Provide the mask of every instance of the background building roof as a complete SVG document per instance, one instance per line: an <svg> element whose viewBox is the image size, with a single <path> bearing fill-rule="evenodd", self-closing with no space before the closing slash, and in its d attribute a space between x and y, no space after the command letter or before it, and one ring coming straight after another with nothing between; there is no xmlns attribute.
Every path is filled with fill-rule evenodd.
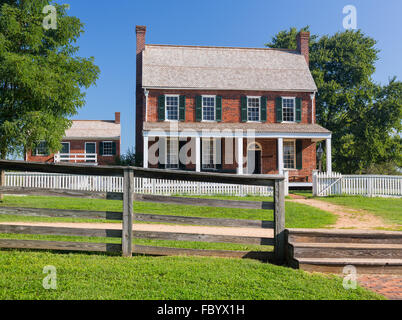
<svg viewBox="0 0 402 320"><path fill-rule="evenodd" d="M105 120L74 120L71 129L66 130L64 139L111 139L115 140L120 139L121 132L121 128L119 123L115 123L113 120L109 121Z"/></svg>
<svg viewBox="0 0 402 320"><path fill-rule="evenodd" d="M304 56L295 51L258 48L199 47L193 46L146 45L143 54L143 87L150 88L204 89L241 90L286 91L316 91L317 89Z"/></svg>

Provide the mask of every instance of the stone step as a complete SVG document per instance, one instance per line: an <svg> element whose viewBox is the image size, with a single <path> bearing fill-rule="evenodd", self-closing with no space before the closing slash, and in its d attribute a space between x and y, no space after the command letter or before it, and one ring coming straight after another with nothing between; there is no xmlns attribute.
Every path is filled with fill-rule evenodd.
<svg viewBox="0 0 402 320"><path fill-rule="evenodd" d="M385 259L402 259L402 244L353 243L297 243L289 243L289 252L290 256L297 259L298 258L362 258Z"/></svg>
<svg viewBox="0 0 402 320"><path fill-rule="evenodd" d="M290 229L286 231L288 242L295 243L362 243L395 244L402 244L402 232L368 230L334 230L312 229Z"/></svg>
<svg viewBox="0 0 402 320"><path fill-rule="evenodd" d="M344 273L344 267L350 265L354 266L356 268L357 274L387 274L402 275L402 259L383 259L361 258L299 258L290 260L290 265L295 268L299 268L311 272L333 273L336 274L345 275L348 273Z"/></svg>

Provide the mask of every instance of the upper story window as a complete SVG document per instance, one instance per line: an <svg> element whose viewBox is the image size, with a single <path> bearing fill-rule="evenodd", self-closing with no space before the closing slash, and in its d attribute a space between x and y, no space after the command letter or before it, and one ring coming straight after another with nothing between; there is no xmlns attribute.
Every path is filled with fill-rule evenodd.
<svg viewBox="0 0 402 320"><path fill-rule="evenodd" d="M247 121L260 121L260 104L261 100L260 97L247 97Z"/></svg>
<svg viewBox="0 0 402 320"><path fill-rule="evenodd" d="M166 102L165 100L166 109L165 107L166 113L165 118L166 120L175 121L179 120L179 96L175 95L176 96L169 95L167 96L166 97Z"/></svg>
<svg viewBox="0 0 402 320"><path fill-rule="evenodd" d="M296 103L295 102L295 98L282 98L282 113L283 121L286 122L295 122L295 107Z"/></svg>
<svg viewBox="0 0 402 320"><path fill-rule="evenodd" d="M216 97L214 96L202 96L202 120L205 121L215 121L216 119Z"/></svg>

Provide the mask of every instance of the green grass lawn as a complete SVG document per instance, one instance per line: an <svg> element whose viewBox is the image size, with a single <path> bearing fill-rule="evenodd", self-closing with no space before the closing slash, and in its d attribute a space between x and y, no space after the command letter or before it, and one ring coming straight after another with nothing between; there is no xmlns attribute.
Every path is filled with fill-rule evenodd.
<svg viewBox="0 0 402 320"><path fill-rule="evenodd" d="M388 198L378 197L370 198L372 197L354 196L332 196L328 197L321 197L317 199L335 204L341 205L355 209L362 209L367 211L371 213L384 219L385 222L402 226L402 198Z"/></svg>
<svg viewBox="0 0 402 320"><path fill-rule="evenodd" d="M360 287L355 290L345 290L342 285L342 279L334 276L312 275L299 270L294 270L247 259L235 259L188 257L154 257L138 256L131 258L98 254L58 254L46 252L13 250L0 250L0 299L42 299L142 299L146 300L205 299L244 299L248 300L275 299L383 299L379 296ZM43 269L47 264L57 268L57 290L47 290L42 287L42 282L45 276Z"/></svg>
<svg viewBox="0 0 402 320"><path fill-rule="evenodd" d="M216 218L248 219L257 220L273 220L273 210L244 209L222 208L190 206L175 205L156 203L135 202L134 207L135 212L168 215ZM83 210L106 211L122 211L122 201L91 199L68 198L54 197L31 197L5 196L4 201L0 206L45 208ZM286 227L293 228L320 228L336 223L336 218L333 214L308 206L295 203L286 202ZM103 220L64 218L25 217L17 216L0 215L0 221L41 221L50 222L54 221L59 222L112 222L109 220ZM272 198L264 197L213 197L219 199L245 200L254 201L272 201Z"/></svg>

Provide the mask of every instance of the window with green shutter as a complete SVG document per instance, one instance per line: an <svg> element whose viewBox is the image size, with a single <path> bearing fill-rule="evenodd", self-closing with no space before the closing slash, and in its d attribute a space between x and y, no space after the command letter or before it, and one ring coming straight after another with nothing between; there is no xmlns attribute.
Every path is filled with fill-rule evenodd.
<svg viewBox="0 0 402 320"><path fill-rule="evenodd" d="M302 114L302 99L300 98L296 98L296 117L295 121L297 122L301 122Z"/></svg>
<svg viewBox="0 0 402 320"><path fill-rule="evenodd" d="M260 117L261 122L266 122L267 120L267 98L263 96L261 98L261 106L260 110L261 114Z"/></svg>
<svg viewBox="0 0 402 320"><path fill-rule="evenodd" d="M182 95L180 96L179 109L179 120L181 121L185 121L186 105L186 96Z"/></svg>
<svg viewBox="0 0 402 320"><path fill-rule="evenodd" d="M275 101L276 118L276 122L282 122L282 97L277 97Z"/></svg>
<svg viewBox="0 0 402 320"><path fill-rule="evenodd" d="M247 98L246 96L242 96L241 99L241 121L243 122L247 122Z"/></svg>
<svg viewBox="0 0 402 320"><path fill-rule="evenodd" d="M158 120L160 121L164 121L165 119L165 97L164 95L160 95L158 98Z"/></svg>
<svg viewBox="0 0 402 320"><path fill-rule="evenodd" d="M202 121L202 96L196 96L195 102L196 106L195 105L196 113L196 121L198 122Z"/></svg>
<svg viewBox="0 0 402 320"><path fill-rule="evenodd" d="M216 121L220 122L221 120L222 122L222 98L221 96L217 96L216 99Z"/></svg>

